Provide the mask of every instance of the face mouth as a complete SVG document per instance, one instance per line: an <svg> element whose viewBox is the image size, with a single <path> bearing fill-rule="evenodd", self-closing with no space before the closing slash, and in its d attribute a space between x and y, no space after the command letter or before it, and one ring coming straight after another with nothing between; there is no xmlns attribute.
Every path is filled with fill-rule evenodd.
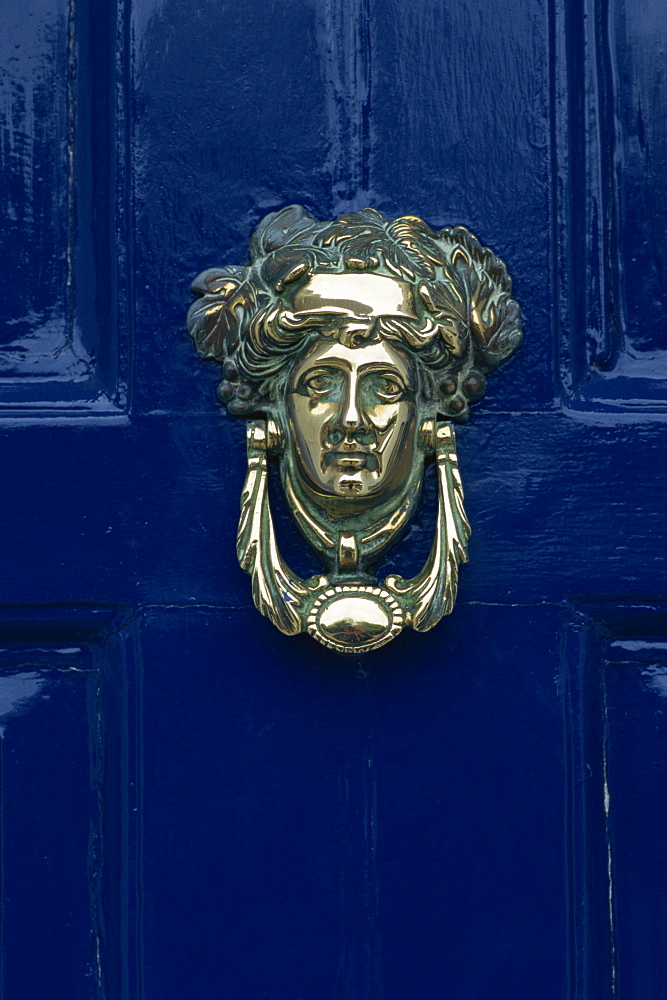
<svg viewBox="0 0 667 1000"><path fill-rule="evenodd" d="M342 472L355 472L365 468L374 472L377 468L377 458L369 452L358 450L354 451L330 451L324 457L323 465L325 469L333 468Z"/></svg>
<svg viewBox="0 0 667 1000"><path fill-rule="evenodd" d="M345 495L354 496L362 491L362 484L358 478L352 476L349 478L341 477L339 484L339 490Z"/></svg>

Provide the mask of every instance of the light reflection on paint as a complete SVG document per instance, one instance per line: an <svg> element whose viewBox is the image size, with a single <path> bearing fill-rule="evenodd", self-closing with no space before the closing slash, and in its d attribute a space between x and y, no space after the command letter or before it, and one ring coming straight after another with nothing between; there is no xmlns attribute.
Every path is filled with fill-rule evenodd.
<svg viewBox="0 0 667 1000"><path fill-rule="evenodd" d="M5 722L10 718L22 713L48 682L48 678L39 672L10 673L0 677L0 737L4 736Z"/></svg>
<svg viewBox="0 0 667 1000"><path fill-rule="evenodd" d="M648 687L663 697L667 697L667 666L660 664L652 664L642 669L642 677L646 678L648 683Z"/></svg>

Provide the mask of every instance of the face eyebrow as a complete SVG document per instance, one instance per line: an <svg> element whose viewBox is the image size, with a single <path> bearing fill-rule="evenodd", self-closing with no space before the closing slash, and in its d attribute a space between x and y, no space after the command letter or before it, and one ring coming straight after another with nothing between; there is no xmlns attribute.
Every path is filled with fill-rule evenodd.
<svg viewBox="0 0 667 1000"><path fill-rule="evenodd" d="M362 364L356 369L359 376L372 372L376 372L398 378L405 385L411 388L411 380L407 379L402 371L397 367L388 362L374 360ZM347 358L331 357L321 361L304 370L301 377L307 376L318 370L345 371L349 373L353 372L353 366Z"/></svg>
<svg viewBox="0 0 667 1000"><path fill-rule="evenodd" d="M386 362L376 361L372 361L359 367L358 371L360 375L366 374L372 372L398 379L405 388L414 389L413 381L410 377L409 373L405 374L397 367Z"/></svg>
<svg viewBox="0 0 667 1000"><path fill-rule="evenodd" d="M308 375L318 370L326 370L337 371L344 370L348 372L352 372L352 366L346 358L335 358L326 358L316 362L303 371L303 375Z"/></svg>
<svg viewBox="0 0 667 1000"><path fill-rule="evenodd" d="M365 372L369 370L374 370L380 372L385 372L389 374L395 374L403 378L403 374L397 366L385 361L370 361L359 366L358 371L361 372Z"/></svg>

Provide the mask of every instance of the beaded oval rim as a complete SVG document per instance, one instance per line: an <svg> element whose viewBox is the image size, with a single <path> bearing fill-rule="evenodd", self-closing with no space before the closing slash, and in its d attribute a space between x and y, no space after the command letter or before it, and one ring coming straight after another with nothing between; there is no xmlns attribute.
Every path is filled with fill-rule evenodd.
<svg viewBox="0 0 667 1000"><path fill-rule="evenodd" d="M364 653L381 647L400 633L404 624L404 614L397 600L385 588L360 585L339 585L330 587L318 596L312 607L307 619L307 633L328 648L341 653Z"/></svg>

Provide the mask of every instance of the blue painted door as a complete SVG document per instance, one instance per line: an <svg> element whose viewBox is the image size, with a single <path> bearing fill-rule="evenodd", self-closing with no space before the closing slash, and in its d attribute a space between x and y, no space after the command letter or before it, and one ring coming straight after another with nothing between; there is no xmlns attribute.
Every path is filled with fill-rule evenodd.
<svg viewBox="0 0 667 1000"><path fill-rule="evenodd" d="M176 1000L202 998L296 1000L663 1000L667 992L665 833L667 626L664 612L665 428L666 20L662 0L407 0L29 0L4 2L0 73L2 186L0 393L3 570L0 603L1 864L0 995L8 1000ZM525 317L526 345L457 435L473 537L455 612L428 634L407 633L376 654L344 662L306 637L283 637L252 608L249 581L234 562L235 525L245 462L242 424L226 417L215 402L216 373L201 366L183 329L191 278L207 265L243 262L251 231L265 212L300 201L322 219L371 204L387 214L420 213L434 226L465 224L506 260ZM429 493L424 513L403 547L401 560L422 559L430 543ZM297 570L305 559L284 516L276 527Z"/></svg>

